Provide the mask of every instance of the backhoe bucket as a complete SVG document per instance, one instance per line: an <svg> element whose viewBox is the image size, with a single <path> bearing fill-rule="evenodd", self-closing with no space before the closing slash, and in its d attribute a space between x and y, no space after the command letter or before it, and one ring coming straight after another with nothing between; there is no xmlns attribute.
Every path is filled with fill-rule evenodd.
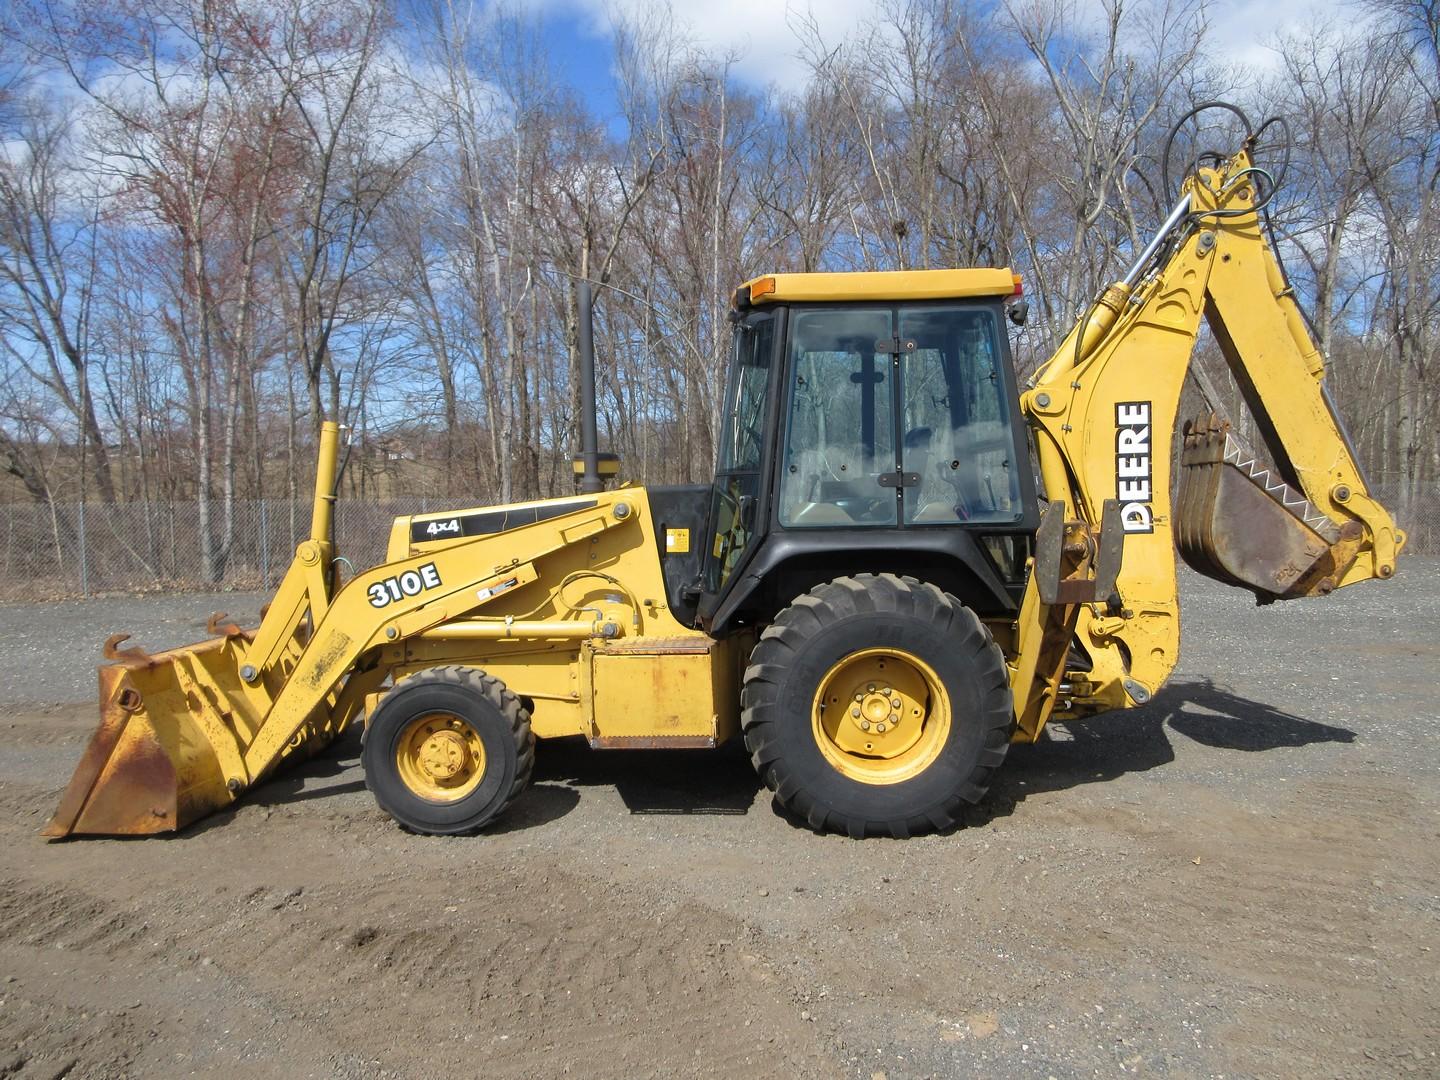
<svg viewBox="0 0 1440 1080"><path fill-rule="evenodd" d="M1261 601L1333 592L1348 561L1353 559L1353 545L1345 543L1359 536L1358 523L1337 524L1257 461L1228 425L1213 414L1186 424L1179 490L1175 508L1175 535L1180 554L1194 570L1209 577L1253 591Z"/></svg>

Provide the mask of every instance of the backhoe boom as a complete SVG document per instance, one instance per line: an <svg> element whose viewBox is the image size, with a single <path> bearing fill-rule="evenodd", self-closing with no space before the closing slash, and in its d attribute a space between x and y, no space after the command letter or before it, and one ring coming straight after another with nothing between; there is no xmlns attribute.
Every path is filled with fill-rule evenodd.
<svg viewBox="0 0 1440 1080"><path fill-rule="evenodd" d="M1071 716L1146 702L1163 685L1177 661L1180 635L1174 549L1201 573L1252 590L1261 601L1327 594L1342 585L1391 576L1405 537L1371 495L1324 388L1325 366L1267 238L1256 205L1256 181L1247 146L1232 159L1187 179L1179 205L1128 275L1110 287L1035 376L1020 402L1034 432L1039 468L1048 496L1075 509L1071 528L1083 531L1095 546L1106 500L1118 501L1124 541L1122 566L1112 594L1057 611L1040 602L1042 573L1032 574L1019 628L1019 655L1064 656L1073 636L1093 660L1092 670L1069 677ZM1228 424L1212 413L1186 425L1177 499L1170 493L1178 406L1203 317L1207 321L1247 403L1274 468L1261 463ZM1021 673L1014 684L1022 735L1034 739L1061 697L1059 664Z"/></svg>

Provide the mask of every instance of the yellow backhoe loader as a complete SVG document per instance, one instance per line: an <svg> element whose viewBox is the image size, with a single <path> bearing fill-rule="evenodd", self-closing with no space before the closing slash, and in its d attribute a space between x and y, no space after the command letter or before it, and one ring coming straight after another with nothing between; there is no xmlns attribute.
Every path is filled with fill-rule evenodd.
<svg viewBox="0 0 1440 1080"><path fill-rule="evenodd" d="M581 735L595 748L713 747L741 733L758 772L789 812L816 829L898 837L951 826L985 792L1011 741L1037 741L1047 723L1149 702L1175 666L1180 636L1174 549L1198 571L1272 600L1314 596L1394 572L1404 536L1372 496L1323 386L1324 365L1271 244L1262 210L1276 179L1253 163L1254 135L1235 154L1197 158L1161 231L1023 388L1016 385L1004 323L1023 308L1018 279L1005 269L764 275L734 292L734 349L714 483L703 487L606 487L616 462L596 450L588 285L582 289L583 427L577 496L403 517L394 522L385 562L344 578L332 529L339 427L323 427L311 530L255 630L212 618L210 641L154 654L110 640L100 675L101 721L45 834L146 834L176 829L232 803L277 769L307 757L363 718L363 769L374 798L402 826L421 833L469 834L494 821L526 788L538 739ZM1177 407L1202 318L1207 321L1256 420L1268 466L1213 414L1186 425L1175 497L1170 492Z"/></svg>

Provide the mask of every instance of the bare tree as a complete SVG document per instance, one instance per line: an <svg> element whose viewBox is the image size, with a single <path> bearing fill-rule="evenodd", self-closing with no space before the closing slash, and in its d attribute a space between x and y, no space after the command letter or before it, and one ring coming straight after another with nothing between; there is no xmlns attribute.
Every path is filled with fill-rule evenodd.
<svg viewBox="0 0 1440 1080"><path fill-rule="evenodd" d="M103 501L114 501L115 493L106 444L98 422L89 351L93 291L96 283L95 230L96 203L71 155L70 124L54 106L34 95L10 105L17 121L0 159L0 327L7 359L47 393L74 425L80 458L80 472ZM36 496L37 474L19 444L7 439L6 456L10 471Z"/></svg>
<svg viewBox="0 0 1440 1080"><path fill-rule="evenodd" d="M1229 95L1241 74L1206 50L1207 0L1012 0L988 7L954 0L884 0L856 33L827 41L813 18L791 15L810 78L788 93L740 78L737 52L708 50L689 36L664 0L612 23L618 112L608 116L550 65L537 17L525 7L443 0L217 5L210 0L18 0L0 16L0 422L0 497L42 502L56 511L72 496L198 503L206 574L217 582L230 572L244 498L301 489L318 423L338 417L354 428L346 490L364 499L414 492L489 502L567 492L578 420L575 282L596 283L601 433L645 481L697 481L712 474L734 286L764 272L1004 264L1024 273L1035 319L1014 350L1022 371L1032 365L1131 256L1165 206L1157 151L1169 121L1200 100ZM1275 42L1280 75L1240 88L1253 115L1289 115L1296 145L1286 183L1270 207L1298 296L1312 312L1338 401L1376 475L1405 513L1417 514L1440 477L1440 331L1440 37L1434 0L1364 0L1368 18ZM71 96L46 106L29 88L60 80Z"/></svg>
<svg viewBox="0 0 1440 1080"><path fill-rule="evenodd" d="M1096 29L1083 24L1074 6L1061 0L1006 0L1004 7L1014 31L1044 75L1053 95L1054 113L1068 139L1064 155L1057 158L1051 180L1069 208L1071 223L1057 267L1048 275L1054 296L1047 306L1059 316L1053 331L1057 336L1082 311L1119 261L1120 247L1137 248L1141 231L1127 186L1131 171L1149 156L1147 140L1164 107L1175 104L1171 94L1186 69L1196 62L1207 27L1205 0L1160 0L1131 12L1121 0L1101 0L1101 25Z"/></svg>

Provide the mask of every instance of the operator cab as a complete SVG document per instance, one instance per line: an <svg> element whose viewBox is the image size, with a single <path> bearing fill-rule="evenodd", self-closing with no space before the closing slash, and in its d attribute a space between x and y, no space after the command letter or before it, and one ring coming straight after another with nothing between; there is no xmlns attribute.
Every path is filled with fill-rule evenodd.
<svg viewBox="0 0 1440 1080"><path fill-rule="evenodd" d="M887 550L886 563L947 588L983 613L1014 610L1037 517L1034 487L1004 323L1004 305L1019 293L1019 280L1007 269L773 275L749 281L734 293L734 343L703 554L699 623L718 636L741 624L764 621L814 584L876 565L876 547Z"/></svg>

